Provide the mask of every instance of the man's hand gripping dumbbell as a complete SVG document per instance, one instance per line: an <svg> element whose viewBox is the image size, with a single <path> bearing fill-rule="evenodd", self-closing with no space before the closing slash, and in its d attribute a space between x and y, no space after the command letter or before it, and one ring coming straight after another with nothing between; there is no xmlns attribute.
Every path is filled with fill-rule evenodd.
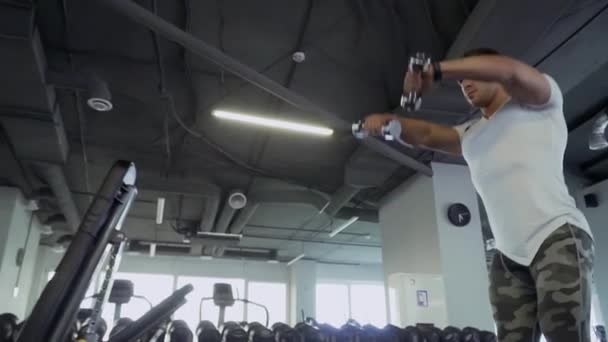
<svg viewBox="0 0 608 342"><path fill-rule="evenodd" d="M451 143L455 140L458 141L458 137L453 129L421 120L398 117L396 114L383 113L369 115L365 120L353 124L353 134L360 139L370 136L378 136L388 141L396 141L407 147L420 147L435 150L441 150L449 153L460 154L460 145ZM419 110L422 103L422 94L426 92L432 87L433 83L441 80L441 71L437 62L433 63L423 53L419 53L410 59L408 70L404 80L403 89L403 94L401 98L401 107L410 112Z"/></svg>

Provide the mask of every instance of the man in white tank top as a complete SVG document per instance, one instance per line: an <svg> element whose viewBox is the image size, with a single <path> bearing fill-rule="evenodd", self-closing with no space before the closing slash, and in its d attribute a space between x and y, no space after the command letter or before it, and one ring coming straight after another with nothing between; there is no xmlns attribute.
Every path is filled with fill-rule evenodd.
<svg viewBox="0 0 608 342"><path fill-rule="evenodd" d="M568 192L563 176L563 158L567 142L568 132L563 112L563 96L557 83L550 77L529 66L490 49L476 49L466 54L465 58L432 64L422 75L408 72L404 84L404 92L415 90L421 93L431 91L434 82L446 79L458 81L467 100L482 111L482 117L459 126L449 127L415 119L397 118L392 114L372 114L365 119L365 128L373 134L381 134L381 128L388 120L399 119L402 126L402 139L412 145L464 156L469 166L473 183L484 203L499 252L495 255L490 272L490 299L493 306L499 341L537 341L541 333L550 341L590 341L590 329L591 287L594 251L592 233L585 218Z"/></svg>

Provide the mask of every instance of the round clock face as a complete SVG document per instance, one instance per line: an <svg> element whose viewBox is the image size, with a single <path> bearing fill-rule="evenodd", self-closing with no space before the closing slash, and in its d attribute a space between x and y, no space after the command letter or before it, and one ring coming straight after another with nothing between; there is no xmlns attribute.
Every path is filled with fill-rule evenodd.
<svg viewBox="0 0 608 342"><path fill-rule="evenodd" d="M456 226L461 227L466 226L470 222L471 218L471 214L469 209L465 205L460 203L456 203L451 205L448 209L448 218L451 223Z"/></svg>

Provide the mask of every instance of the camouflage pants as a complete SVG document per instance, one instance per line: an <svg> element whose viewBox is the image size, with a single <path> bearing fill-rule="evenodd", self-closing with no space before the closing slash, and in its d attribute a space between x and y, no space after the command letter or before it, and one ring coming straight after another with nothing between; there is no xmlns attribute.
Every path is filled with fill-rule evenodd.
<svg viewBox="0 0 608 342"><path fill-rule="evenodd" d="M498 252L494 257L490 271L490 297L498 332L498 342L539 341L542 332L548 342L590 342L590 321L592 273L594 253L592 240L586 232L567 223L558 229L546 239L529 268L518 264Z"/></svg>

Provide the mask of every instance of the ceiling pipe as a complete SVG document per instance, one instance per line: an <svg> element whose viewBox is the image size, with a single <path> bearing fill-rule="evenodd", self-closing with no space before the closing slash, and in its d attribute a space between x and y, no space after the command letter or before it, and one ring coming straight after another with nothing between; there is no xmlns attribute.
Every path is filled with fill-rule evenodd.
<svg viewBox="0 0 608 342"><path fill-rule="evenodd" d="M106 82L93 73L87 72L63 71L64 72L54 71L47 71L46 76L47 82L57 88L61 88L86 91L88 95L86 103L93 110L101 112L109 111L113 109L112 97L107 82Z"/></svg>
<svg viewBox="0 0 608 342"><path fill-rule="evenodd" d="M239 211L239 213L233 222L228 229L230 234L241 234L244 228L249 221L253 216L260 204L249 202L243 209Z"/></svg>
<svg viewBox="0 0 608 342"><path fill-rule="evenodd" d="M231 234L241 234L247 224L253 216L260 204L249 201L245 207L241 209L231 225L229 226L228 231ZM226 249L222 247L217 249L215 256L223 256Z"/></svg>
<svg viewBox="0 0 608 342"><path fill-rule="evenodd" d="M61 167L55 164L39 163L34 164L35 169L39 172L44 180L50 187L57 200L58 205L67 222L68 229L72 232L76 232L80 224L81 217L71 195L65 175Z"/></svg>
<svg viewBox="0 0 608 342"><path fill-rule="evenodd" d="M349 203L351 199L357 195L361 189L347 184L345 184L337 190L333 195L330 200L329 206L324 211L330 216L335 216L345 205Z"/></svg>
<svg viewBox="0 0 608 342"><path fill-rule="evenodd" d="M0 66L0 74L6 77L4 83L12 85L4 90L5 99L10 99L10 103L4 103L7 108L0 109L1 140L7 140L12 153L18 161L18 166L15 170L23 174L26 179L30 171L36 174L48 185L57 201L57 205L66 220L68 231L74 232L78 229L81 218L68 187L68 183L63 168L69 153L68 143L59 106L56 105L56 95L54 89L46 85L45 76L47 66L45 53L38 29L34 25L34 8L20 8L14 7L15 13L4 14L6 18L11 18L12 25L5 25L4 29L13 26L27 28L23 33L28 33L21 37L27 39L27 43L11 45L12 52L22 57L23 63L20 67L28 71L27 76L14 70L15 66L10 64ZM9 160L2 160L0 168L12 168ZM5 9L11 10L10 6Z"/></svg>
<svg viewBox="0 0 608 342"><path fill-rule="evenodd" d="M210 232L213 228L217 215L220 203L220 199L218 195L213 197L208 197L203 200L204 201L201 219L199 226L198 231L203 232Z"/></svg>
<svg viewBox="0 0 608 342"><path fill-rule="evenodd" d="M247 201L247 198L243 192L239 190L232 190L229 194L224 204L219 217L215 226L215 231L219 233L225 233L227 230L237 210L243 208ZM215 247L204 247L204 254L210 254L217 255L219 248Z"/></svg>
<svg viewBox="0 0 608 342"><path fill-rule="evenodd" d="M114 0L107 0L103 2L116 11L143 25L167 39L181 45L187 50L216 64L222 68L238 76L265 91L306 112L315 113L328 125L336 130L351 133L352 123L344 120L339 116L324 109L298 94L284 87L280 84L222 52L216 48L206 43L189 33L166 21L132 1ZM427 165L399 151L375 138L369 137L361 140L362 144L375 151L397 162L429 176L433 174L432 169Z"/></svg>
<svg viewBox="0 0 608 342"><path fill-rule="evenodd" d="M211 197L203 198L203 205L200 224L199 223L198 231L204 233L212 231L219 210L220 200L220 196L215 196ZM192 243L191 246L190 254L195 255L201 255L205 254L205 248L200 242L195 239ZM208 252L212 253L212 250L208 250Z"/></svg>

